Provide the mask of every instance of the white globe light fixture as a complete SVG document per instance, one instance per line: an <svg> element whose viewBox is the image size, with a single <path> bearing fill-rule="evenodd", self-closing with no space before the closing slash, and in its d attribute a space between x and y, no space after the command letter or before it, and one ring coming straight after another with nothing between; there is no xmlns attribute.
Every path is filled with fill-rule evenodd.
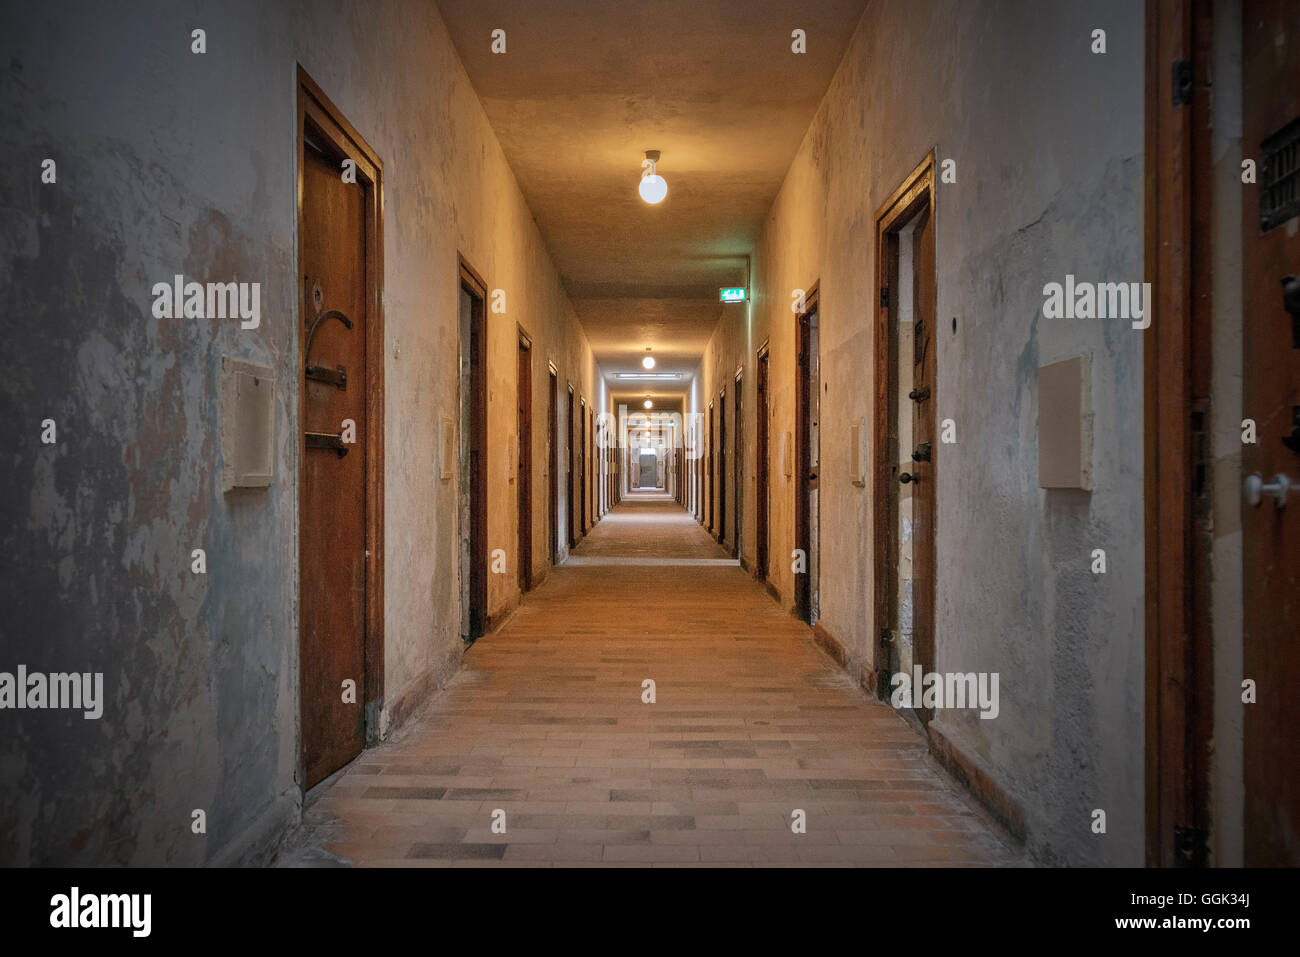
<svg viewBox="0 0 1300 957"><path fill-rule="evenodd" d="M642 363L644 369L649 370L655 368L655 360L650 354L650 347L647 347L647 355L643 358Z"/></svg>
<svg viewBox="0 0 1300 957"><path fill-rule="evenodd" d="M653 401L648 397L643 401L644 408L648 410L653 408Z"/></svg>
<svg viewBox="0 0 1300 957"><path fill-rule="evenodd" d="M647 150L642 165L643 172L638 189L641 198L648 204L654 205L660 202L666 197L667 189L666 181L656 173L656 165L660 157L660 150Z"/></svg>

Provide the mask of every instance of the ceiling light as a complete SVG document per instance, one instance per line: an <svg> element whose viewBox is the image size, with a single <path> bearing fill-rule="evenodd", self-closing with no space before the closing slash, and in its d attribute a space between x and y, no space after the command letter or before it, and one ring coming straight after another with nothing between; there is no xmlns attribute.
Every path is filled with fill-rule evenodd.
<svg viewBox="0 0 1300 957"><path fill-rule="evenodd" d="M682 378L682 375L677 373L664 373L614 373L613 377L617 379L663 380L677 380Z"/></svg>
<svg viewBox="0 0 1300 957"><path fill-rule="evenodd" d="M643 369L644 368L648 370L655 368L655 359L649 354L651 350L650 347L647 347L647 355L642 360Z"/></svg>
<svg viewBox="0 0 1300 957"><path fill-rule="evenodd" d="M638 190L641 197L647 204L658 204L666 197L667 189L666 181L656 173L656 165L660 156L660 150L647 150L642 165L643 171Z"/></svg>
<svg viewBox="0 0 1300 957"><path fill-rule="evenodd" d="M647 396L643 404L645 409L649 410L649 409L653 408L653 403L651 399Z"/></svg>

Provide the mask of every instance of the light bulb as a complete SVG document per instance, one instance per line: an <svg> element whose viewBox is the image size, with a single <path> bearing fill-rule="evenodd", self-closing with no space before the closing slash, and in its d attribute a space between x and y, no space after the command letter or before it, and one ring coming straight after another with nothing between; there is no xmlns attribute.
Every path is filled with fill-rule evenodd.
<svg viewBox="0 0 1300 957"><path fill-rule="evenodd" d="M649 172L642 177L638 188L641 198L648 204L658 204L666 197L667 189L666 181L656 173Z"/></svg>
<svg viewBox="0 0 1300 957"><path fill-rule="evenodd" d="M644 402L644 409L650 409L654 406L650 399L646 399Z"/></svg>
<svg viewBox="0 0 1300 957"><path fill-rule="evenodd" d="M642 362L643 368L648 370L654 368L655 364L655 359L651 356L648 355L643 358Z"/></svg>

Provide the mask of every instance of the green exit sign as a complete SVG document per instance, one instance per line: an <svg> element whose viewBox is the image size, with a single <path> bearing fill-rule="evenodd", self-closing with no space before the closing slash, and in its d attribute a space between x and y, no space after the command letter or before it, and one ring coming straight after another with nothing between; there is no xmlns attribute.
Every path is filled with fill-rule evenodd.
<svg viewBox="0 0 1300 957"><path fill-rule="evenodd" d="M720 288L720 301L726 303L746 301L746 290L743 288Z"/></svg>

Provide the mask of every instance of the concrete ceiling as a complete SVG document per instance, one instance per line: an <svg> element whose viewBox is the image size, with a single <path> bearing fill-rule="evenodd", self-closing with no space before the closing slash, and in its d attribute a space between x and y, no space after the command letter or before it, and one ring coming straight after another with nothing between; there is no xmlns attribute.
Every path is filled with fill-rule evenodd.
<svg viewBox="0 0 1300 957"><path fill-rule="evenodd" d="M693 371L719 313L718 288L745 282L745 259L864 7L865 0L657 0L639 3L593 0L438 0L438 5L472 82L542 231L604 372L634 371L648 344L660 358L656 371ZM646 149L662 151L658 170L668 183L668 197L655 207L641 201L636 190ZM806 32L807 53L791 53L791 32L797 28ZM490 52L494 29L506 30L506 54Z"/></svg>

